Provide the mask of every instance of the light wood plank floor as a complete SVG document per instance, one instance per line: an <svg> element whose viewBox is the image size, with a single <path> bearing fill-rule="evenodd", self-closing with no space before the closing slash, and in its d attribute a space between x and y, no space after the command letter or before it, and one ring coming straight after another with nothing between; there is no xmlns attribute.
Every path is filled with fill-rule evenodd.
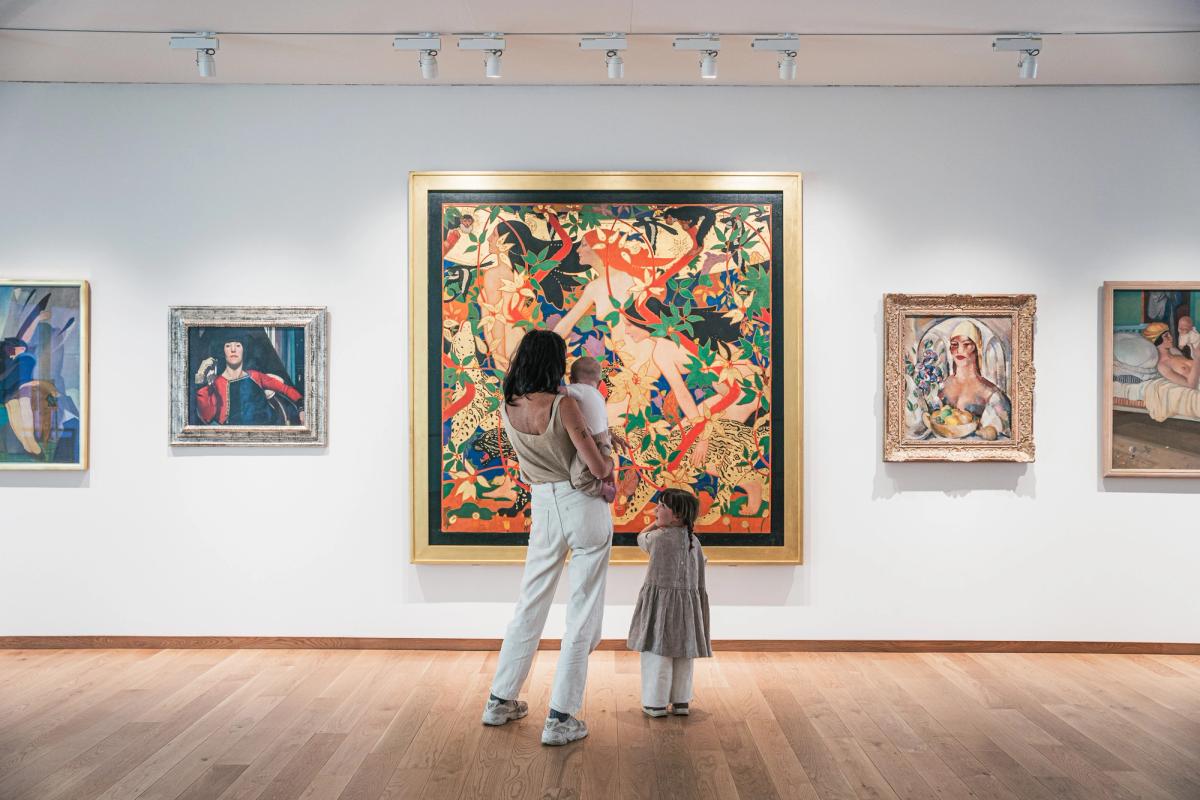
<svg viewBox="0 0 1200 800"><path fill-rule="evenodd" d="M706 798L855 800L859 798L980 798L986 800L1135 798L1200 799L1200 657L1098 655L720 654L698 662L693 716L650 720L640 713L637 654L601 651L593 655L583 717L592 729L589 739L563 748L542 748L539 738L557 653L539 653L525 696L531 703L530 717L495 730L479 724L496 654L483 652L232 650L0 650L0 796L1 800L332 798Z"/></svg>

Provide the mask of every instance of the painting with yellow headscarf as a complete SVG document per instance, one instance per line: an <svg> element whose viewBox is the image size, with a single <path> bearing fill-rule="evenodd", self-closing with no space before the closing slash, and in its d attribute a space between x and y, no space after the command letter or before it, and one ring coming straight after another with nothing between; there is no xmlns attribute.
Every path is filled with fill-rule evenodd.
<svg viewBox="0 0 1200 800"><path fill-rule="evenodd" d="M1032 387L1032 363L1025 364L1018 346L1027 338L1031 356L1032 328L1023 338L1020 331L1022 304L1005 297L928 296L908 297L890 294L886 299L889 340L889 412L886 441L885 456L906 455L892 460L1032 460L1032 439L1023 437L1033 422L1019 407L1017 390ZM1017 364L1027 368L1024 381L1018 373ZM1028 316L1032 322L1032 297L1028 298Z"/></svg>

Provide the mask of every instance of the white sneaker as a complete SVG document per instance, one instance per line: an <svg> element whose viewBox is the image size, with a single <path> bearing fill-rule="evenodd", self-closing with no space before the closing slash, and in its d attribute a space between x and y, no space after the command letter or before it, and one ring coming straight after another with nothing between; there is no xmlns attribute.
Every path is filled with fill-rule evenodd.
<svg viewBox="0 0 1200 800"><path fill-rule="evenodd" d="M690 715L689 706L686 704L672 704L671 709L671 714L679 716L686 716Z"/></svg>
<svg viewBox="0 0 1200 800"><path fill-rule="evenodd" d="M643 706L643 711L645 715L654 718L659 718L667 716L668 712L666 708L659 708Z"/></svg>
<svg viewBox="0 0 1200 800"><path fill-rule="evenodd" d="M561 721L551 718L547 719L544 726L541 740L543 745L556 746L561 746L586 737L589 733L585 722L570 716L567 720Z"/></svg>
<svg viewBox="0 0 1200 800"><path fill-rule="evenodd" d="M509 721L526 717L528 710L527 702L516 700L510 700L503 702L489 698L482 716L482 721L484 725L497 726L505 724Z"/></svg>

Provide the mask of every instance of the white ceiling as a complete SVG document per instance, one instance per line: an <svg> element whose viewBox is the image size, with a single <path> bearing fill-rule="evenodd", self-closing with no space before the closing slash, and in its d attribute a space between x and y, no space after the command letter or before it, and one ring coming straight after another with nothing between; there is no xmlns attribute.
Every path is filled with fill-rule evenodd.
<svg viewBox="0 0 1200 800"><path fill-rule="evenodd" d="M748 34L798 33L804 35L799 46L797 85L1017 85L1016 53L993 54L989 43L996 33L1033 32L1045 34L1037 84L1200 84L1200 0L906 0L589 0L339 0L0 0L0 81L421 84L413 53L392 52L391 34L430 31L445 34L496 31L508 34L502 84L606 83L602 53L579 51L578 33L622 32L630 35L625 84L700 84L696 54L673 51L668 33L722 32L719 85L779 84L772 55L750 51ZM167 49L168 31L212 30L221 34L217 78L204 80L196 74L191 54ZM447 35L440 59L440 84L484 84L481 53L459 52Z"/></svg>

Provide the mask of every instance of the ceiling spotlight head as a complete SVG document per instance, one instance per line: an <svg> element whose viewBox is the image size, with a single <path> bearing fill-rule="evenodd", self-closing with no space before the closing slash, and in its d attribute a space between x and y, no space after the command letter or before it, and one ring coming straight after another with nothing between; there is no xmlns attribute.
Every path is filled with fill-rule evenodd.
<svg viewBox="0 0 1200 800"><path fill-rule="evenodd" d="M196 64L198 72L201 77L208 78L216 76L215 55L215 49L210 48L196 49Z"/></svg>
<svg viewBox="0 0 1200 800"><path fill-rule="evenodd" d="M437 78L438 74L437 50L424 50L420 53L418 61L421 75L423 79L430 80Z"/></svg>
<svg viewBox="0 0 1200 800"><path fill-rule="evenodd" d="M608 78L613 80L622 79L624 76L624 65L622 57L617 50L609 50L606 55L606 62Z"/></svg>
<svg viewBox="0 0 1200 800"><path fill-rule="evenodd" d="M716 58L718 54L716 50L708 50L703 53L700 62L700 73L702 79L712 80L717 78L717 65Z"/></svg>
<svg viewBox="0 0 1200 800"><path fill-rule="evenodd" d="M790 81L795 79L797 74L796 53L795 51L782 52L778 63L779 75L780 80Z"/></svg>
<svg viewBox="0 0 1200 800"><path fill-rule="evenodd" d="M1024 80L1029 80L1036 79L1037 75L1037 51L1023 51L1018 61L1018 67L1019 77Z"/></svg>
<svg viewBox="0 0 1200 800"><path fill-rule="evenodd" d="M216 73L214 54L220 45L219 40L213 32L203 32L192 35L174 36L169 39L169 47L173 49L191 49L195 51L195 61L197 70L201 77L214 77Z"/></svg>
<svg viewBox="0 0 1200 800"><path fill-rule="evenodd" d="M502 50L491 50L487 52L485 60L485 77L492 79L498 79L502 77L501 62Z"/></svg>

